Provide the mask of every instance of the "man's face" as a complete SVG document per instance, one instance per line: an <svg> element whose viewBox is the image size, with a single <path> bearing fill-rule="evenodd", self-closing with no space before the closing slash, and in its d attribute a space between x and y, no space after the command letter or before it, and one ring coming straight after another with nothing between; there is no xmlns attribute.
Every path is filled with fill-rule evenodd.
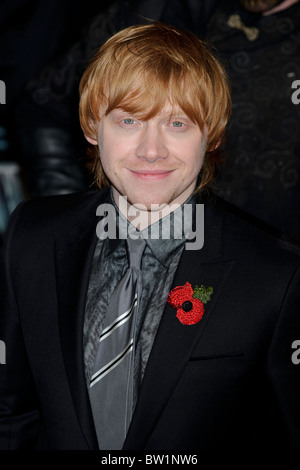
<svg viewBox="0 0 300 470"><path fill-rule="evenodd" d="M111 183L116 201L118 193L127 197L129 203L137 206L141 204L151 211L151 204L161 205L182 204L192 193L195 188L199 172L202 166L206 149L207 131L202 133L198 125L194 123L179 109L173 109L171 105L166 105L160 113L146 121L117 108L113 110L97 124L95 139L87 138L93 145L99 145L100 155L103 170Z"/></svg>

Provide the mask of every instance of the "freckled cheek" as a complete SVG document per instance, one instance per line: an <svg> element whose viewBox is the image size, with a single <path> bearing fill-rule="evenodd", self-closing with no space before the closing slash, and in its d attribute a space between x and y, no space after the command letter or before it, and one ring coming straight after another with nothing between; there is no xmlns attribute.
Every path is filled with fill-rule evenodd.
<svg viewBox="0 0 300 470"><path fill-rule="evenodd" d="M113 146L109 145L108 147L105 145L101 145L100 143L99 148L101 161L104 171L108 172L112 174L117 174L118 172L118 166L120 166L120 162L121 160L120 155L122 155L121 152L121 147L119 146Z"/></svg>

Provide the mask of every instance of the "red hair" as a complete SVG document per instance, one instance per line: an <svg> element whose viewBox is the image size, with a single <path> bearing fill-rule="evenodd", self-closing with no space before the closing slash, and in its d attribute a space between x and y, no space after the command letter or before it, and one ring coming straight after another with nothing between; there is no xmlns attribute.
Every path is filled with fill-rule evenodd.
<svg viewBox="0 0 300 470"><path fill-rule="evenodd" d="M192 121L198 124L202 131L205 126L208 130L207 150L203 166L200 173L198 190L207 185L213 178L216 166L220 159L219 149L225 136L225 130L231 109L231 100L227 76L223 67L213 54L208 45L190 32L159 23L131 26L112 36L93 57L82 77L80 84L80 97L79 114L81 126L85 135L95 139L95 122L101 120L101 112L106 115L115 108L121 108L144 119L148 119L160 112L167 102L179 106ZM99 187L109 184L101 165L98 148L92 149L92 170Z"/></svg>

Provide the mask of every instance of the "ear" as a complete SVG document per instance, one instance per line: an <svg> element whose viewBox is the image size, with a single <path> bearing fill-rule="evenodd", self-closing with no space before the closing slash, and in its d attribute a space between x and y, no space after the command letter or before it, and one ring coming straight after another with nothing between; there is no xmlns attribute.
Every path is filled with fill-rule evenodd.
<svg viewBox="0 0 300 470"><path fill-rule="evenodd" d="M98 145L98 143L96 139L90 137L85 134L84 134L87 141L93 145Z"/></svg>

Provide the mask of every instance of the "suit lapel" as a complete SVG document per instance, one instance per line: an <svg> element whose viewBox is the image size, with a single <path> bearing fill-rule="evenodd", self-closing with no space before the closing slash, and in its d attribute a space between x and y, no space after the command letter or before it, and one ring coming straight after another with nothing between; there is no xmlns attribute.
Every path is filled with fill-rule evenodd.
<svg viewBox="0 0 300 470"><path fill-rule="evenodd" d="M165 308L150 356L140 392L139 398L125 444L123 449L144 448L170 396L181 376L196 344L201 338L212 315L219 296L222 291L234 263L233 259L225 259L221 254L221 241L222 217L214 214L209 208L205 216L205 240L204 249L197 251L185 250L182 256L171 287L182 286L189 281L193 288L197 285L213 286L214 290L211 300L204 307L204 314L201 320L195 325L182 325L176 316L176 309L167 304Z"/></svg>
<svg viewBox="0 0 300 470"><path fill-rule="evenodd" d="M57 284L58 306L62 351L71 393L81 429L89 448L94 449L98 448L97 442L86 384L83 355L83 326L86 295L93 255L96 243L96 206L102 202L97 195L83 207L78 207L76 211L76 221L64 236L56 234L56 262Z"/></svg>

